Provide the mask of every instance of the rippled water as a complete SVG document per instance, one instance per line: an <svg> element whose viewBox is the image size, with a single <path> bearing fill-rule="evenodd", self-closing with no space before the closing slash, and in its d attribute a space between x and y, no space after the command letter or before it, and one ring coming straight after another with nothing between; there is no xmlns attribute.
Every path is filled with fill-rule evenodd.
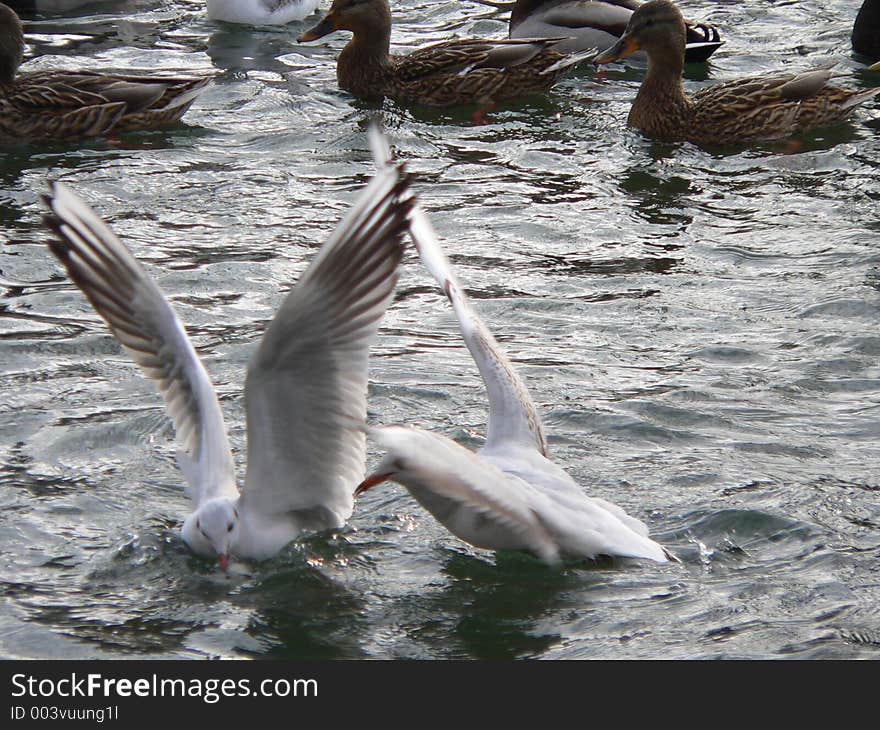
<svg viewBox="0 0 880 730"><path fill-rule="evenodd" d="M804 137L796 150L782 144L722 151L648 142L623 124L643 70L635 65L582 71L547 94L504 107L477 127L466 113L377 107L394 145L418 175L418 190L477 306L524 374L547 424L553 456L591 493L613 500L648 523L653 535L681 556L683 565L612 561L550 569L530 557L473 550L444 531L398 486L373 490L360 501L348 529L306 539L272 562L238 565L230 578L189 553L176 534L188 506L174 461L173 433L158 396L117 345L46 249L39 196L49 179L63 179L92 203L145 262L184 320L219 390L240 463L244 445L243 374L247 359L284 293L372 173L364 129L376 109L336 90L334 58L346 37L300 47L294 38L316 18L284 28L251 29L207 22L200 2L131 3L124 12L31 18L25 27L36 67L150 67L218 73L217 80L176 129L109 140L3 149L0 166L0 651L6 657L544 657L549 658L878 657L880 649L880 259L878 229L880 122L874 103L844 124ZM372 361L370 415L373 423L414 422L478 447L487 420L484 389L445 302L411 254ZM707 66L688 68L689 85L835 58L851 85L880 84L849 52L852 0L681 3L687 14L717 23L728 42ZM395 4L395 46L411 47L459 34L504 34L504 16L477 4L404 0Z"/></svg>

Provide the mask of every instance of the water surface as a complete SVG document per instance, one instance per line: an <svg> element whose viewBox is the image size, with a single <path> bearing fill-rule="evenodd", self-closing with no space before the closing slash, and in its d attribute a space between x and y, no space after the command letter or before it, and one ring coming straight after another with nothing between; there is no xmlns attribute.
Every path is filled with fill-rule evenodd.
<svg viewBox="0 0 880 730"><path fill-rule="evenodd" d="M0 167L0 654L7 657L538 658L877 658L880 645L880 254L878 250L880 119L873 103L847 123L808 134L798 143L719 151L650 142L625 128L625 117L644 70L635 65L581 71L546 94L502 107L477 127L467 111L439 112L360 103L336 89L334 60L345 34L306 46L294 40L316 17L290 27L253 29L208 22L201 2L177 0L91 8L86 15L29 18L26 30L33 67L141 67L217 73L217 80L176 129L68 144L3 149ZM272 562L239 564L228 578L188 551L177 535L188 505L174 460L173 432L158 395L123 353L47 250L40 198L49 179L62 179L87 199L144 261L185 322L219 392L240 467L245 445L242 385L246 363L276 306L373 171L364 131L375 113L418 178L417 189L476 305L524 375L545 420L553 456L591 493L610 499L649 524L653 536L682 557L681 566L611 560L552 569L525 555L497 555L469 547L447 533L397 485L373 490L359 502L348 528L302 540ZM438 430L474 448L481 443L487 415L484 389L444 299L411 253L371 361L370 418L373 423L407 422ZM845 84L880 84L849 51L854 2L681 3L688 15L717 23L728 42L707 65L688 68L688 87L776 68L797 68L836 59ZM403 50L459 34L504 34L504 15L468 2L395 2L394 48Z"/></svg>

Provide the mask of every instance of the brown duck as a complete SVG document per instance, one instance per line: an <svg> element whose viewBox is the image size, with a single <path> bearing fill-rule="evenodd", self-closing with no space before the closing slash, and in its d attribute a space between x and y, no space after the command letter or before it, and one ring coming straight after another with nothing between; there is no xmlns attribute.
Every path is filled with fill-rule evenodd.
<svg viewBox="0 0 880 730"><path fill-rule="evenodd" d="M302 35L298 41L313 41L337 30L349 30L354 36L340 53L337 63L337 77L340 88L360 98L373 101L388 97L404 103L446 106L465 104L488 104L513 97L546 90L552 86L569 67L595 56L595 49L565 55L552 48L561 38L517 40L456 39L419 49L407 55L390 55L391 17L387 0L334 0L325 18L316 26Z"/></svg>
<svg viewBox="0 0 880 730"><path fill-rule="evenodd" d="M634 12L621 39L594 59L596 64L609 63L642 48L649 57L648 69L628 116L628 124L651 137L668 140L686 140L705 145L724 145L762 139L775 139L843 119L856 107L880 92L880 88L858 90L833 86L827 83L832 76L831 68L825 67L805 72L742 78L705 88L690 96L685 93L681 80L685 43L685 23L677 7L668 0L650 0Z"/></svg>
<svg viewBox="0 0 880 730"><path fill-rule="evenodd" d="M72 71L56 70L18 73L23 57L24 37L21 23L16 13L4 4L0 4L0 143L31 140L66 140L129 130L155 128L178 122L211 78L173 77L148 74L120 74L91 71Z"/></svg>

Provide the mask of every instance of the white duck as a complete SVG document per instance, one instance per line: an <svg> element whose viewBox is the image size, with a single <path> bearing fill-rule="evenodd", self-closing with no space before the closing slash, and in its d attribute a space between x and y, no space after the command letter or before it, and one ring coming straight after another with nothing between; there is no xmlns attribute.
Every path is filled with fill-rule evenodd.
<svg viewBox="0 0 880 730"><path fill-rule="evenodd" d="M182 538L195 553L215 557L225 571L231 554L244 558L267 559L303 532L340 527L352 513L354 486L364 477L366 456L364 432L369 348L393 294L411 202L408 176L399 168L387 166L375 176L286 297L250 359L245 386L248 459L246 481L241 492L237 489L233 459L219 403L208 375L168 301L137 260L87 204L61 183L55 183L45 200L51 211L44 220L58 237L48 245L146 377L155 380L174 426L179 449L177 458L195 508L182 525Z"/></svg>
<svg viewBox="0 0 880 730"><path fill-rule="evenodd" d="M540 418L525 386L496 341L472 308L455 276L426 215L416 203L411 214L411 234L424 264L445 291L459 322L461 333L483 378L489 396L489 420L485 444L476 454L442 435L411 426L369 427L368 434L388 451L375 469L356 489L357 496L387 479L404 485L417 501L456 536L480 548L529 550L551 564L564 555L591 559L603 555L650 559L659 562L677 560L665 548L649 538L646 525L602 498L589 497L563 469L549 460ZM374 153L381 162L391 159L385 138L373 137Z"/></svg>
<svg viewBox="0 0 880 730"><path fill-rule="evenodd" d="M280 25L302 20L309 16L317 7L319 0L207 0L207 15L209 19L241 24L258 25Z"/></svg>

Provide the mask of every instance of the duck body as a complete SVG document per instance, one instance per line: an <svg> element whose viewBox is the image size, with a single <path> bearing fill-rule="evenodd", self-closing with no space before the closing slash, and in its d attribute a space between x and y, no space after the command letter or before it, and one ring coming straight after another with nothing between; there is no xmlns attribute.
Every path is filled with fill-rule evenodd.
<svg viewBox="0 0 880 730"><path fill-rule="evenodd" d="M207 9L206 14L209 19L241 24L256 25L280 25L302 20L312 13L318 5L318 0L207 0Z"/></svg>
<svg viewBox="0 0 880 730"><path fill-rule="evenodd" d="M211 79L160 75L151 73L119 73L55 70L20 73L19 68L23 58L24 36L19 18L8 6L0 4L0 142L39 140L63 140L102 135L112 132L162 127L178 122Z"/></svg>
<svg viewBox="0 0 880 730"><path fill-rule="evenodd" d="M508 36L515 38L562 37L566 38L554 46L555 50L565 53L570 53L592 47L605 48L616 42L623 33L632 14L642 3L638 0L517 0L511 12ZM684 58L688 62L705 61L723 42L717 29L711 25L686 21L687 41ZM648 57L642 52L636 52L633 57L643 62Z"/></svg>
<svg viewBox="0 0 880 730"><path fill-rule="evenodd" d="M165 77L152 74L118 74L84 71L45 71L18 74L13 83L0 85L0 142L27 140L65 140L104 135L108 133L164 127L178 122L211 79L206 78Z"/></svg>
<svg viewBox="0 0 880 730"><path fill-rule="evenodd" d="M335 0L326 17L316 26L301 36L299 41L313 41L337 30L351 30L353 37L340 53L337 63L337 78L340 88L362 99L376 101L388 97L404 103L444 107L463 104L485 104L548 89L572 66L595 55L592 49L575 54L563 54L553 48L560 38L488 40L484 39L456 39L421 48L406 55L390 55L391 18L387 0Z"/></svg>
<svg viewBox="0 0 880 730"><path fill-rule="evenodd" d="M828 66L804 72L742 78L707 87L690 96L685 93L682 81L685 24L679 11L670 0L651 0L636 10L620 40L596 58L595 63L607 63L644 48L649 59L647 72L628 115L628 124L652 138L674 141L689 141L704 145L722 145L780 138L843 119L856 107L880 92L880 88L862 90L839 87L828 83L834 74Z"/></svg>
<svg viewBox="0 0 880 730"><path fill-rule="evenodd" d="M563 70L548 70L557 65L565 57L551 48L553 41L504 42L475 39L461 39L441 43L419 49L407 55L392 55L372 63L364 63L356 45L348 45L340 55L337 67L337 77L340 88L360 98L376 101L387 96L403 103L422 104L441 107L465 104L493 102L547 90L557 81ZM494 58L507 57L498 62Z"/></svg>
<svg viewBox="0 0 880 730"><path fill-rule="evenodd" d="M698 143L711 144L723 139L724 143L738 143L756 139L768 140L780 138L843 120L858 106L879 93L880 89L859 90L832 85L828 82L832 75L829 68L818 68L806 72L769 76L747 77L711 86L699 91L692 96L691 114L685 138ZM640 114L635 105L630 115L632 125L642 128L648 126L648 114L643 110Z"/></svg>

